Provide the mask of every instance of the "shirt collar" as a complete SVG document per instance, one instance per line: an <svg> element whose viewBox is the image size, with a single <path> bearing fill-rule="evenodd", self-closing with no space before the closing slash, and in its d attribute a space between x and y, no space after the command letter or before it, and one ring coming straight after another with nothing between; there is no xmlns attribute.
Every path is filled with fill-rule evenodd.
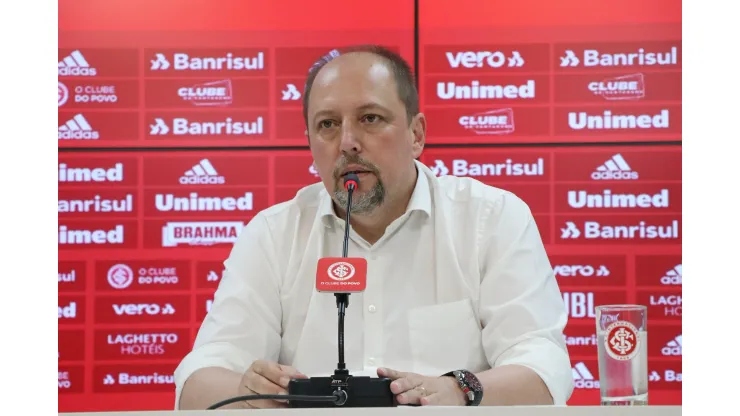
<svg viewBox="0 0 740 416"><path fill-rule="evenodd" d="M431 217L432 207L431 188L427 177L424 170L421 166L421 162L415 160L415 164L417 172L417 180L408 205L406 210L405 215L415 211L420 211L425 213ZM332 198L324 187L321 191L321 201L318 210L318 212L324 225L328 227L331 225L331 219L333 218L339 221L345 221L341 219L334 213Z"/></svg>

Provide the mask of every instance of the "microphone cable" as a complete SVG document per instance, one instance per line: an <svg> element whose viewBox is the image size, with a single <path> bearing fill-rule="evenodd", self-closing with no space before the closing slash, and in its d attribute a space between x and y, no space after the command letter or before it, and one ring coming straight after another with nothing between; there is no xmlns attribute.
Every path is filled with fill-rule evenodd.
<svg viewBox="0 0 740 416"><path fill-rule="evenodd" d="M346 399L346 392L342 391L335 391L332 396L293 395L281 395L273 394L259 395L261 394L252 395L238 396L220 401L208 407L206 410L214 410L235 402L253 400L289 400L298 401L321 402L331 402L338 403Z"/></svg>

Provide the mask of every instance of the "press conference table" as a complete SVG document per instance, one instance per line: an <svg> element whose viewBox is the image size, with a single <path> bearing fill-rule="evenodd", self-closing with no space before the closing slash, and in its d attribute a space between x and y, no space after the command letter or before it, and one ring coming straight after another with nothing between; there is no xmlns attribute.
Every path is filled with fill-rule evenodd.
<svg viewBox="0 0 740 416"><path fill-rule="evenodd" d="M268 415L273 416L323 416L327 415L348 416L411 415L436 416L444 416L448 415L465 416L567 416L680 416L682 406L647 406L625 407L577 406L540 406L490 407L439 407L435 406L421 407L411 407L403 406L394 408L325 408L291 409L237 410L183 411L148 411L126 412L84 413L59 413L60 416L210 416Z"/></svg>

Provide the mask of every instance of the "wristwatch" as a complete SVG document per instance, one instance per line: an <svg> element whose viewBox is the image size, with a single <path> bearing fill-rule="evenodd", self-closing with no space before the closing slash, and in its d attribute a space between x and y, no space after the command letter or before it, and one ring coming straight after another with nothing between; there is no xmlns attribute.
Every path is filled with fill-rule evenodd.
<svg viewBox="0 0 740 416"><path fill-rule="evenodd" d="M464 392L467 398L467 406L478 406L482 400L483 394L482 386L476 376L472 373L466 370L455 370L442 375L445 376L451 376L455 378L463 392Z"/></svg>

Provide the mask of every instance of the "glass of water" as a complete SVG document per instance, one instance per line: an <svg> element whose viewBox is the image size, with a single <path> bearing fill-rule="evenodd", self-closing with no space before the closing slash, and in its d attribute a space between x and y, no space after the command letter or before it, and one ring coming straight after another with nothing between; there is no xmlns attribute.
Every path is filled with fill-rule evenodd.
<svg viewBox="0 0 740 416"><path fill-rule="evenodd" d="M632 406L648 404L647 332L647 307L642 305L603 305L596 307L596 323L598 358L598 365L601 401L601 406Z"/></svg>

